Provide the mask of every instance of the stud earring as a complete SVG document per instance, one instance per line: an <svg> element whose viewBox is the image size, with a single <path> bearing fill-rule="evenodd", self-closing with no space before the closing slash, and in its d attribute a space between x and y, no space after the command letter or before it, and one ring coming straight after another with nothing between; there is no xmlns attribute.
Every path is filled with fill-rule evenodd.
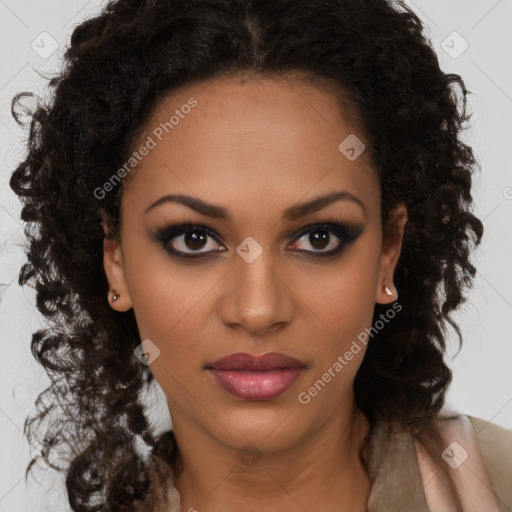
<svg viewBox="0 0 512 512"><path fill-rule="evenodd" d="M393 294L393 292L389 289L387 285L385 285L384 288L385 292L388 296L392 296Z"/></svg>
<svg viewBox="0 0 512 512"><path fill-rule="evenodd" d="M112 290L109 291L114 292L113 299L112 297L112 302L114 303L119 299L120 295L116 291L112 289Z"/></svg>

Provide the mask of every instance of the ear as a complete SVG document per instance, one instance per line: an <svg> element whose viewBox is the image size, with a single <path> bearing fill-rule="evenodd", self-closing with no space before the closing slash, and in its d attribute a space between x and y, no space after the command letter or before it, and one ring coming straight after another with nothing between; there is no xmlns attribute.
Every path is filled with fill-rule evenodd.
<svg viewBox="0 0 512 512"><path fill-rule="evenodd" d="M108 227L107 215L103 209L101 215L103 220L102 225L105 236L103 240L103 265L106 277L109 285L108 300L112 309L122 312L131 309L132 305L131 299L128 290L120 241L117 237L113 237ZM116 293L120 297L113 303L113 298Z"/></svg>
<svg viewBox="0 0 512 512"><path fill-rule="evenodd" d="M376 293L376 302L382 304L393 303L398 297L398 293L393 283L393 276L401 251L404 228L407 221L407 208L402 203L392 210L387 228L383 234L383 241L380 262L380 267ZM385 285L391 292L391 296L385 292Z"/></svg>

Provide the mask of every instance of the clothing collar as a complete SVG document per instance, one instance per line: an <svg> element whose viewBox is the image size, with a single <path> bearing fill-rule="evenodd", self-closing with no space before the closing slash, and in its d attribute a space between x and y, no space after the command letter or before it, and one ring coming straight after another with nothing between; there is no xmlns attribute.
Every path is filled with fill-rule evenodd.
<svg viewBox="0 0 512 512"><path fill-rule="evenodd" d="M393 431L389 424L381 422L374 425L370 439L369 467L372 484L367 507L369 512L399 511L404 512L429 512L422 480L415 453L415 442L412 434L405 431Z"/></svg>

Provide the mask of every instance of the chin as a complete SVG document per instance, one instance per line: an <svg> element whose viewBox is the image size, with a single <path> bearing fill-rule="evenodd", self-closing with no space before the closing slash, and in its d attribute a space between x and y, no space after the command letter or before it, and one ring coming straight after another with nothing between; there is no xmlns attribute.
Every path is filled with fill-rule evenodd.
<svg viewBox="0 0 512 512"><path fill-rule="evenodd" d="M301 430L296 413L277 409L271 410L265 410L245 407L238 410L219 414L223 421L212 425L223 443L237 449L241 449L249 443L258 448L262 453L279 451L284 450L299 442L307 434Z"/></svg>

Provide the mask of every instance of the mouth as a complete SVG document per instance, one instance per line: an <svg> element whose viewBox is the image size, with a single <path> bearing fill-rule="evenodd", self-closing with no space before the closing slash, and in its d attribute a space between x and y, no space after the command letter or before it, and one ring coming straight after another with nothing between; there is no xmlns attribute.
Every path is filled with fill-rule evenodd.
<svg viewBox="0 0 512 512"><path fill-rule="evenodd" d="M221 388L235 396L247 400L266 400L277 397L291 386L298 378L306 365L300 361L284 354L273 352L257 356L245 353L237 353L231 354L206 365L205 367L212 375Z"/></svg>

